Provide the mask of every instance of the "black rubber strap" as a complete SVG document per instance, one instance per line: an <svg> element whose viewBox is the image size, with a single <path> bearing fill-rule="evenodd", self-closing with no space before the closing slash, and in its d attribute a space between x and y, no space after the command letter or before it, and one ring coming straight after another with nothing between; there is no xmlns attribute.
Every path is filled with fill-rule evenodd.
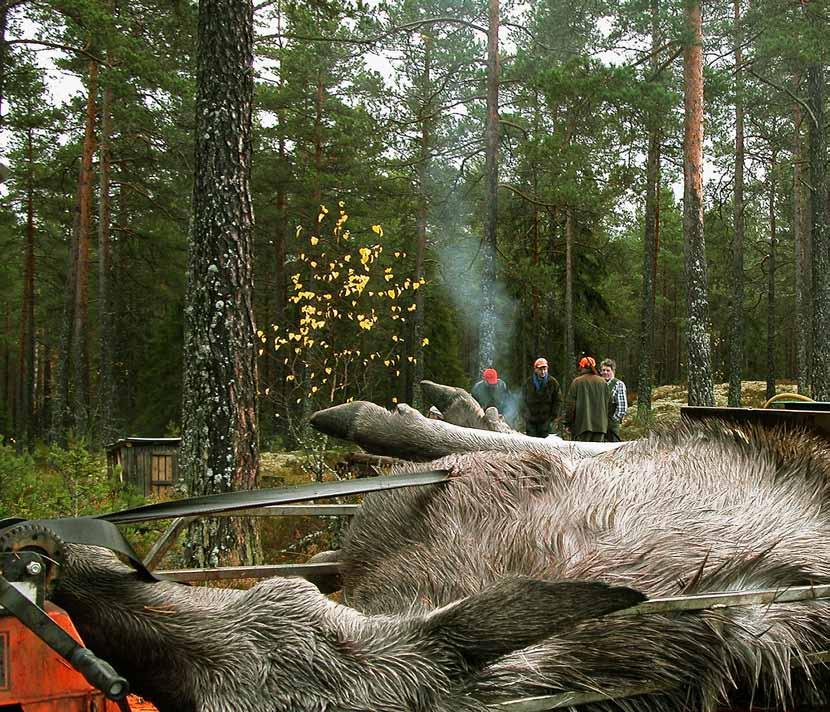
<svg viewBox="0 0 830 712"><path fill-rule="evenodd" d="M448 480L449 474L445 469L421 472L310 484L291 487L236 491L153 504L103 515L97 518L118 524L201 515L324 498L360 494L374 491L438 483Z"/></svg>
<svg viewBox="0 0 830 712"><path fill-rule="evenodd" d="M368 492L444 482L450 477L447 470L428 471L333 482L315 483L300 486L229 492L148 505L93 517L36 520L31 523L51 529L62 542L104 547L125 556L141 576L149 580L160 579L147 569L115 524L126 524L154 520L207 515L215 513L324 498L359 494ZM24 521L18 518L0 519L0 531Z"/></svg>
<svg viewBox="0 0 830 712"><path fill-rule="evenodd" d="M140 575L147 580L159 580L159 578L147 570L139 557L117 527L113 523L94 517L82 517L80 518L66 518L46 520L33 520L31 524L43 527L53 532L62 541L67 543L97 546L109 549L126 557Z"/></svg>

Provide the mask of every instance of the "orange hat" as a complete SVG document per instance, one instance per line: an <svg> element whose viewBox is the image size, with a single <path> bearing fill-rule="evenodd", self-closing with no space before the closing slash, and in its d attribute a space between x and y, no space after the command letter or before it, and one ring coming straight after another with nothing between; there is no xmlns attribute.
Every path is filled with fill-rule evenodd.
<svg viewBox="0 0 830 712"><path fill-rule="evenodd" d="M538 358L537 358L533 365L535 369L536 368L539 368L543 366L546 367L548 366L548 363L546 359L542 357Z"/></svg>
<svg viewBox="0 0 830 712"><path fill-rule="evenodd" d="M580 368L593 368L597 365L595 359L589 356L585 356L580 360L578 364Z"/></svg>
<svg viewBox="0 0 830 712"><path fill-rule="evenodd" d="M492 368L487 368L482 373L484 381L489 384L493 385L497 383L498 379L498 375L496 370Z"/></svg>

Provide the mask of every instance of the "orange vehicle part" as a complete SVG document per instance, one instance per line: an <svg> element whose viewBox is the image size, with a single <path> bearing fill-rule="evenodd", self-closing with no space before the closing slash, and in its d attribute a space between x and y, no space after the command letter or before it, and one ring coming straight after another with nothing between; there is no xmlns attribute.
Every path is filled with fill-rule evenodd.
<svg viewBox="0 0 830 712"><path fill-rule="evenodd" d="M0 616L0 712L7 709L25 712L122 712L128 709L132 712L152 712L155 708L137 698L129 697L125 706L107 699L101 692L94 688L58 654L51 649L13 616ZM52 620L81 644L81 639L69 617L63 610L47 602L44 608Z"/></svg>

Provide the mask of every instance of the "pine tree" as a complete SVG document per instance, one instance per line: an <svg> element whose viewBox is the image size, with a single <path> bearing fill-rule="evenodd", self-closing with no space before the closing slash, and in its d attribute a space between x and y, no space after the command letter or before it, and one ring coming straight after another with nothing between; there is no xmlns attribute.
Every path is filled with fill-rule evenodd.
<svg viewBox="0 0 830 712"><path fill-rule="evenodd" d="M200 4L197 76L195 173L185 320L185 366L180 466L190 494L197 495L255 487L259 471L256 412L256 334L252 298L252 210L250 194L251 122L253 99L253 9L250 0L202 0ZM185 543L192 562L200 566L215 566L221 561L254 563L257 548L255 530L226 518L193 523Z"/></svg>

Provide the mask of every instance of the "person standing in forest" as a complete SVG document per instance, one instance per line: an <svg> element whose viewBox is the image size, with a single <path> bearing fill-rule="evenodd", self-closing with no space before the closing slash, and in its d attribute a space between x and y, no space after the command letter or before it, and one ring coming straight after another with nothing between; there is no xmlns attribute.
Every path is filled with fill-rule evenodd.
<svg viewBox="0 0 830 712"><path fill-rule="evenodd" d="M609 414L609 421L606 442L620 442L620 426L628 408L626 384L615 376L616 364L614 360L607 358L600 363L600 374L605 380L610 390L613 406Z"/></svg>
<svg viewBox="0 0 830 712"><path fill-rule="evenodd" d="M471 394L484 410L490 407L496 407L500 414L504 414L504 407L506 406L508 397L508 390L504 381L498 377L497 371L493 368L487 368L482 371L482 379L472 386Z"/></svg>
<svg viewBox="0 0 830 712"><path fill-rule="evenodd" d="M523 413L525 424L525 433L530 436L544 438L551 433L553 423L559 415L561 397L559 382L549 374L548 363L546 358L540 357L533 363L533 372L524 385Z"/></svg>
<svg viewBox="0 0 830 712"><path fill-rule="evenodd" d="M571 383L566 398L566 423L572 434L573 440L592 442L604 442L608 428L609 414L614 409L609 389L605 381L597 372L595 359L589 356L583 356L578 363L578 374Z"/></svg>

